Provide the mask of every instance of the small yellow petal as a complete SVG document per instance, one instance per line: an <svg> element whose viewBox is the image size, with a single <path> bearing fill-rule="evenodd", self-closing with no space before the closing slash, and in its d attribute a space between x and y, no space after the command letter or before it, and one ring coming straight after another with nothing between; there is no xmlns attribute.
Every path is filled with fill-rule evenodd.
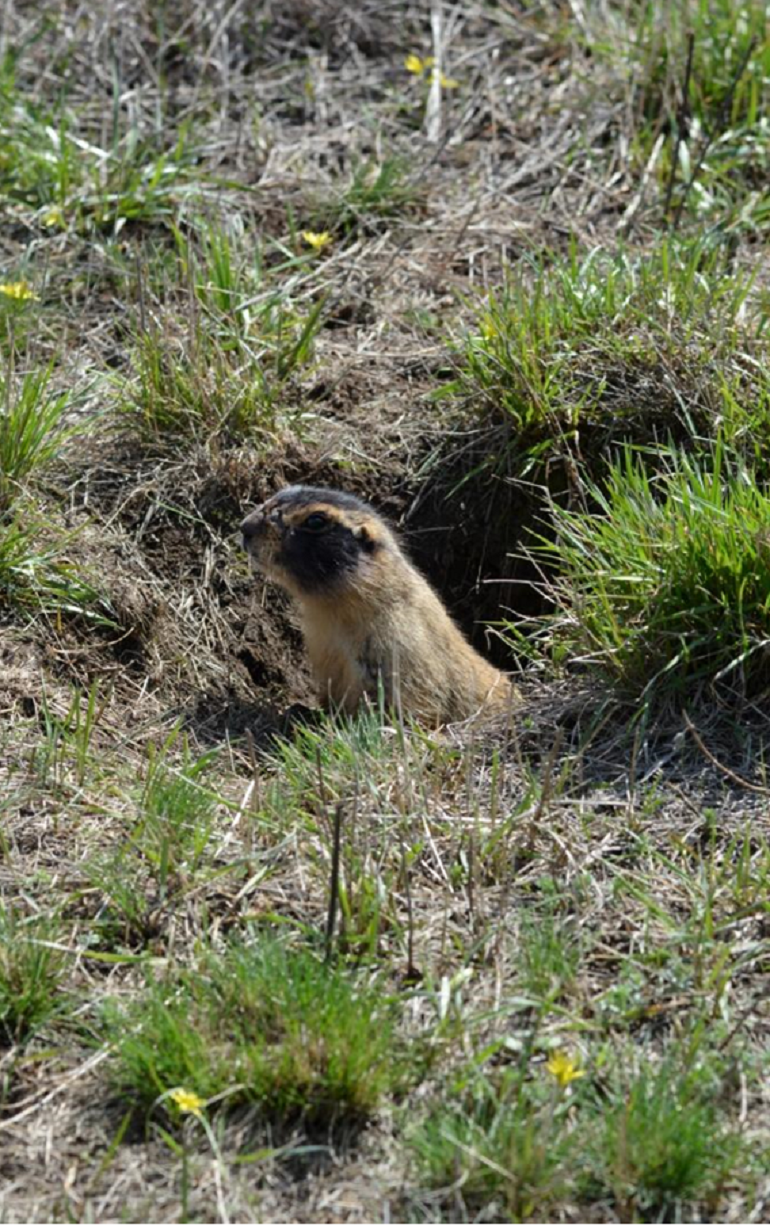
<svg viewBox="0 0 770 1225"><path fill-rule="evenodd" d="M408 54L404 61L404 66L408 72L418 75L421 75L427 65L420 57L415 54Z"/></svg>
<svg viewBox="0 0 770 1225"><path fill-rule="evenodd" d="M17 282L0 283L0 294L12 299L23 301L30 300L36 300L37 296L25 280Z"/></svg>
<svg viewBox="0 0 770 1225"><path fill-rule="evenodd" d="M190 1113L199 1118L202 1117L202 1107L205 1105L204 1100L195 1093L191 1091L180 1088L171 1092L168 1096L182 1113Z"/></svg>
<svg viewBox="0 0 770 1225"><path fill-rule="evenodd" d="M320 251L333 241L331 233L323 232L302 231L301 236L306 243L314 249Z"/></svg>
<svg viewBox="0 0 770 1225"><path fill-rule="evenodd" d="M53 206L42 216L42 223L46 228L60 227L64 227L65 223L63 213L61 208L57 206Z"/></svg>
<svg viewBox="0 0 770 1225"><path fill-rule="evenodd" d="M554 1077L563 1089L574 1080L581 1078L585 1075L585 1071L579 1068L577 1061L564 1051L556 1051L548 1060L546 1066L548 1070Z"/></svg>
<svg viewBox="0 0 770 1225"><path fill-rule="evenodd" d="M447 77L442 71L439 75L439 83L443 88L450 89L458 88L460 83L457 79Z"/></svg>

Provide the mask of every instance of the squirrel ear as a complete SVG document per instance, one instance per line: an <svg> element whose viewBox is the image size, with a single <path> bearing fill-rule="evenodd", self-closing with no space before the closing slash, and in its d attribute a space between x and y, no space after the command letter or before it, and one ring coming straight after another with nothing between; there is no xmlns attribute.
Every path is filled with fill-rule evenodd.
<svg viewBox="0 0 770 1225"><path fill-rule="evenodd" d="M354 529L354 534L360 542L363 549L367 552L374 552L377 542L372 536L366 526L360 525Z"/></svg>

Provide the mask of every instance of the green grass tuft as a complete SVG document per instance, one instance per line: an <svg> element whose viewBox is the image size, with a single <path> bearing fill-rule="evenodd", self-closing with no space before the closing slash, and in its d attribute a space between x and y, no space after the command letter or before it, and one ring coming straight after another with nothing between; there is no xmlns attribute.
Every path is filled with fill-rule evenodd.
<svg viewBox="0 0 770 1225"><path fill-rule="evenodd" d="M736 401L756 398L743 356L755 350L761 325L746 309L752 277L731 271L718 251L709 252L704 241L681 243L670 240L652 254L638 257L596 249L581 257L574 246L568 260L550 263L527 259L512 270L501 292L490 294L478 313L475 329L462 343L459 376L441 392L461 397L489 427L504 427L504 441L487 462L521 478L546 470L547 462L577 448L585 461L594 467L608 444L624 438L647 442L671 433L690 439L714 424L724 409L725 372L732 372L733 426L736 437L745 434L746 413L736 411Z"/></svg>
<svg viewBox="0 0 770 1225"><path fill-rule="evenodd" d="M630 151L640 173L646 166L656 182L661 215L667 205L669 220L684 218L715 221L724 230L764 231L770 221L770 213L762 186L768 172L767 112L770 101L770 42L765 5L758 0L703 0L663 6L647 0L640 4L613 4L610 9L589 7L583 32L594 56L614 67L623 82L630 127Z"/></svg>
<svg viewBox="0 0 770 1225"><path fill-rule="evenodd" d="M302 1116L320 1122L332 1122L336 1117L360 1118L372 1112L385 1094L396 1090L408 1080L405 1051L395 1032L399 1009L377 983L324 964L309 952L293 951L271 940L255 945L233 944L221 953L208 953L174 982L149 982L143 994L126 1010L111 1005L105 1016L106 1036L116 1047L115 1078L122 1092L149 1111L162 1094L181 1086L208 1100L219 1094L230 1103L256 1103L269 1118L284 1120Z"/></svg>
<svg viewBox="0 0 770 1225"><path fill-rule="evenodd" d="M551 1219L551 1209L571 1194L581 1146L580 1128L572 1126L567 1100L543 1073L529 1080L519 1069L498 1075L475 1076L461 1093L441 1098L407 1134L423 1185L443 1192L449 1201L454 1186L461 1197L465 1213L494 1213L493 1219L518 1221Z"/></svg>
<svg viewBox="0 0 770 1225"><path fill-rule="evenodd" d="M414 212L420 201L420 190L410 179L407 163L401 158L387 155L379 161L369 160L359 162L353 167L349 182L327 198L316 203L309 214L312 229L331 232L346 236L373 233L398 216Z"/></svg>
<svg viewBox="0 0 770 1225"><path fill-rule="evenodd" d="M121 134L114 114L111 136L102 147L94 142L92 130L82 125L77 111L69 106L64 92L53 107L32 99L16 82L18 53L10 48L0 66L0 195L15 205L34 211L37 223L44 232L71 229L95 239L105 232L117 235L127 222L159 223L170 228L176 215L180 196L191 189L199 202L204 192L199 170L194 188L185 187L196 165L182 126L171 145L165 149L160 141L148 139L132 124Z"/></svg>
<svg viewBox="0 0 770 1225"><path fill-rule="evenodd" d="M13 517L0 520L0 608L5 607L26 615L38 613L59 617L63 615L81 618L90 624L115 628L115 623L109 601L65 556L66 538L51 541L49 532L38 523L26 507L17 507Z"/></svg>
<svg viewBox="0 0 770 1225"><path fill-rule="evenodd" d="M17 376L10 367L0 378L0 579L0 606L52 614L78 614L98 624L113 625L109 608L96 589L65 557L67 537L55 536L48 524L39 523L37 511L24 496L36 477L57 458L68 441L88 428L80 422L67 422L73 407L73 397L67 390L57 395L50 394L51 367Z"/></svg>
<svg viewBox="0 0 770 1225"><path fill-rule="evenodd" d="M103 898L99 927L100 943L109 947L144 943L156 935L164 910L199 882L200 873L211 870L211 853L219 796L207 785L214 753L193 760L185 743L181 761L172 768L167 758L178 738L178 731L173 731L160 752L152 752L146 781L135 799L135 819L122 839L106 854L100 853L85 867L88 876Z"/></svg>
<svg viewBox="0 0 770 1225"><path fill-rule="evenodd" d="M719 1081L719 1060L713 1059L710 1067L691 1066L675 1044L660 1062L644 1062L627 1080L623 1070L616 1069L610 1105L598 1118L586 1164L598 1175L593 1191L601 1200L609 1193L622 1212L641 1220L688 1220L687 1205L697 1200L717 1203L731 1174L746 1157L746 1146L740 1135L722 1116L718 1099Z"/></svg>
<svg viewBox="0 0 770 1225"><path fill-rule="evenodd" d="M595 1063L583 1067L565 1051L553 1052L545 1062L523 1055L517 1069L476 1071L457 1079L458 1092L448 1088L407 1132L422 1184L457 1209L458 1195L465 1213L512 1221L552 1219L557 1203L597 1201L621 1220L689 1220L697 1204L715 1211L731 1177L751 1162L751 1147L732 1123L719 1096L727 1068L714 1051L697 1051L702 1042L696 1036L692 1042L670 1040L662 1057L650 1051L645 1061L634 1068L629 1049L598 1053Z"/></svg>
<svg viewBox="0 0 770 1225"><path fill-rule="evenodd" d="M140 822L131 839L143 862L151 869L160 897L165 897L172 880L180 876L193 877L199 867L212 835L217 801L215 795L206 788L204 779L211 763L211 755L207 755L194 762L187 760L181 769L172 770L161 760L151 767L140 805Z"/></svg>
<svg viewBox="0 0 770 1225"><path fill-rule="evenodd" d="M730 465L718 445L710 464L674 450L667 453L667 470L651 477L642 459L630 451L610 469L605 488L592 483L585 490L595 510L589 514L552 506L556 535L537 550L541 558L555 561L560 573L545 585L558 610L547 622L542 636L552 650L598 673L649 706L664 701L693 701L699 686L719 687L724 695L755 695L768 684L770 626L770 496L738 465Z"/></svg>
<svg viewBox="0 0 770 1225"><path fill-rule="evenodd" d="M67 969L67 955L57 946L61 941L60 926L45 915L24 917L12 907L0 904L0 1043L16 1043L28 1040L63 1006L58 989Z"/></svg>
<svg viewBox="0 0 770 1225"><path fill-rule="evenodd" d="M250 442L264 445L274 440L287 420L296 421L298 414L291 409L295 378L312 360L315 339L322 325L323 301L303 284L309 275L305 257L287 255L267 272L261 251L255 253L246 240L209 223L188 234L175 230L178 257L176 280L161 291L161 300L153 304L152 320L145 317L144 307L133 339L132 376L124 382L121 409L133 426L145 438L156 443L216 439L219 444ZM186 334L163 324L181 307L187 317Z"/></svg>
<svg viewBox="0 0 770 1225"><path fill-rule="evenodd" d="M73 407L70 392L52 396L48 390L53 369L49 366L43 370L27 373L18 378L9 370L0 380L0 516L8 511L24 487L25 481L57 457L66 441L84 429L82 425L66 424L67 415Z"/></svg>

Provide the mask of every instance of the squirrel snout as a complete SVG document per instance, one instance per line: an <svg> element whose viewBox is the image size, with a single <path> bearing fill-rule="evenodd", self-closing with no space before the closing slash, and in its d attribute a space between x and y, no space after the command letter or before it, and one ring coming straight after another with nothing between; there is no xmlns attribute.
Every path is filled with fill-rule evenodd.
<svg viewBox="0 0 770 1225"><path fill-rule="evenodd" d="M257 510L250 513L243 521L241 525L241 532L243 537L244 545L247 546L249 541L264 531L266 525L265 516L261 510Z"/></svg>

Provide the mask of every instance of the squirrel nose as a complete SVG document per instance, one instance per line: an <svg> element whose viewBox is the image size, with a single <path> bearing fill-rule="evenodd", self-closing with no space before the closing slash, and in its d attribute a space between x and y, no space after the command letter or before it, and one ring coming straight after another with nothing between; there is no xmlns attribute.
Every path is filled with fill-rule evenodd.
<svg viewBox="0 0 770 1225"><path fill-rule="evenodd" d="M241 525L241 531L245 542L257 535L264 528L264 516L259 509L249 514L243 521Z"/></svg>

